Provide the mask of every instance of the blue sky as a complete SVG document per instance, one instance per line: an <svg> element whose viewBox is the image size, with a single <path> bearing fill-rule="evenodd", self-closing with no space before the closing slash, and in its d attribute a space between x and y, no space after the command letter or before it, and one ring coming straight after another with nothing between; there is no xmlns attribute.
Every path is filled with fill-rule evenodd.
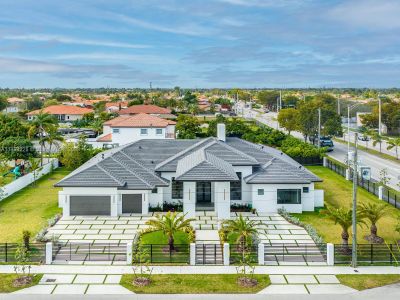
<svg viewBox="0 0 400 300"><path fill-rule="evenodd" d="M349 0L345 1L285 0L109 0L46 0L1 0L0 21L0 87L148 87L150 81L157 87L241 87L245 88L262 87L398 87L400 75L400 0Z"/></svg>

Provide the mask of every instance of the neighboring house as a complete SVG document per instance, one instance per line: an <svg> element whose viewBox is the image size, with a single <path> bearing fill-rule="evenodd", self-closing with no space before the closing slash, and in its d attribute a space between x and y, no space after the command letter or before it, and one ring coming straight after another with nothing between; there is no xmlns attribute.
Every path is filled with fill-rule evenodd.
<svg viewBox="0 0 400 300"><path fill-rule="evenodd" d="M120 146L142 139L175 139L175 126L176 122L169 120L146 114L140 113L132 116L128 115L118 117L105 122L103 125L103 134L97 138L97 142L117 144Z"/></svg>
<svg viewBox="0 0 400 300"><path fill-rule="evenodd" d="M55 186L64 188L59 193L59 206L63 208L63 216L88 215L100 215L115 216L134 213L147 214L150 208L167 203L183 202L183 209L188 217L194 217L196 211L213 210L220 219L230 218L231 204L249 204L260 213L274 212L283 207L289 212L300 213L304 211L313 211L315 207L323 207L323 190L315 190L314 183L322 180L289 157L270 147L254 144L238 138L225 138L225 124L218 124L218 137L192 140L144 139L99 154L58 182Z"/></svg>
<svg viewBox="0 0 400 300"><path fill-rule="evenodd" d="M161 115L167 115L171 114L171 110L167 108L160 107L155 105L147 105L143 104L145 105L133 105L124 109L122 109L119 113L119 115L133 115L142 113L154 115L158 116Z"/></svg>
<svg viewBox="0 0 400 300"><path fill-rule="evenodd" d="M108 102L105 104L105 108L106 112L110 113L115 112L117 112L123 109L124 109L128 108L128 102L126 101L120 101L118 102Z"/></svg>
<svg viewBox="0 0 400 300"><path fill-rule="evenodd" d="M3 112L8 113L16 113L25 109L26 109L26 101L23 99L15 97L12 97L7 99L8 104L6 108L3 111Z"/></svg>
<svg viewBox="0 0 400 300"><path fill-rule="evenodd" d="M92 109L85 108L77 106L67 105L53 105L44 108L40 110L37 110L27 113L28 120L33 120L37 114L39 114L41 111L55 116L59 122L71 122L77 120L82 119L83 115L94 112Z"/></svg>

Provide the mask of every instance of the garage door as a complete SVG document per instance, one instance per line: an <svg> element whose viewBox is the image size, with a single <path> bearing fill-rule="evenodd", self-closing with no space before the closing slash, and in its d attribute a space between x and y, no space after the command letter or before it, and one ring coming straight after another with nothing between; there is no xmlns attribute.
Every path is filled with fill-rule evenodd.
<svg viewBox="0 0 400 300"><path fill-rule="evenodd" d="M111 200L110 196L70 196L70 216L89 215L107 215L107 216L111 215Z"/></svg>
<svg viewBox="0 0 400 300"><path fill-rule="evenodd" d="M123 194L122 197L122 213L142 213L142 195L140 194Z"/></svg>

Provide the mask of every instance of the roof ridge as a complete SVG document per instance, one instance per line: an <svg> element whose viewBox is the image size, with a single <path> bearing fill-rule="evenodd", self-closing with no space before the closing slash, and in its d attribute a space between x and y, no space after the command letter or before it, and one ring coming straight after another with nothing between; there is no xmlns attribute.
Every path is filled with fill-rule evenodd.
<svg viewBox="0 0 400 300"><path fill-rule="evenodd" d="M261 170L259 170L245 177L245 178L243 179L247 181L252 179L257 176L260 172L265 171L271 164L272 166L272 162L276 159L275 158L274 156L272 159L263 165L261 166Z"/></svg>
<svg viewBox="0 0 400 300"><path fill-rule="evenodd" d="M113 174L106 168L100 165L101 162L105 161L103 159L99 164L95 165L100 169L103 170L106 174L113 178L116 182L120 183L122 186L126 185L126 181L122 182L121 179L120 179ZM112 157L108 157L111 158L112 160Z"/></svg>
<svg viewBox="0 0 400 300"><path fill-rule="evenodd" d="M209 162L209 159L208 161L207 156L211 156L210 157L218 162L219 161L221 161L226 164L232 167L232 165L224 160L210 153L206 153L206 152L203 147L202 151L203 149L205 156L207 162ZM217 164L210 162L215 167L219 170L227 175L231 175L227 173L227 171Z"/></svg>
<svg viewBox="0 0 400 300"><path fill-rule="evenodd" d="M156 165L155 170L155 171L170 162L184 154L200 145L211 139L212 139L212 137L208 137L208 138L200 140L200 141L183 150L170 157Z"/></svg>
<svg viewBox="0 0 400 300"><path fill-rule="evenodd" d="M225 143L223 143L219 141L215 141L216 144L221 145L238 154L254 162L258 163L258 161L254 158L247 154ZM209 148L212 144L205 146L205 148Z"/></svg>

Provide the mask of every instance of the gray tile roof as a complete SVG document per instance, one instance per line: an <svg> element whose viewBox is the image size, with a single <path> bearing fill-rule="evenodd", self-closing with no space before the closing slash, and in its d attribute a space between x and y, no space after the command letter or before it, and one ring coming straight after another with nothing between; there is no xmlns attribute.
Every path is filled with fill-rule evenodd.
<svg viewBox="0 0 400 300"><path fill-rule="evenodd" d="M235 181L239 180L239 179L231 164L223 160L208 152L203 148L191 153L180 160L178 163L176 171L176 180L183 181Z"/></svg>
<svg viewBox="0 0 400 300"><path fill-rule="evenodd" d="M257 145L237 138L227 138L225 143L214 138L206 138L206 139L178 140L159 139L155 140L140 140L121 147L100 153L60 181L55 185L61 187L116 187L120 189L151 189L155 187L168 185L169 181L161 177L161 172L177 172L186 179L193 178L216 181L221 180L238 180L232 166L248 165L260 169L246 179L248 183L297 182L308 182L321 181L319 178L289 157L270 147ZM201 163L193 165L194 161L201 158Z"/></svg>

